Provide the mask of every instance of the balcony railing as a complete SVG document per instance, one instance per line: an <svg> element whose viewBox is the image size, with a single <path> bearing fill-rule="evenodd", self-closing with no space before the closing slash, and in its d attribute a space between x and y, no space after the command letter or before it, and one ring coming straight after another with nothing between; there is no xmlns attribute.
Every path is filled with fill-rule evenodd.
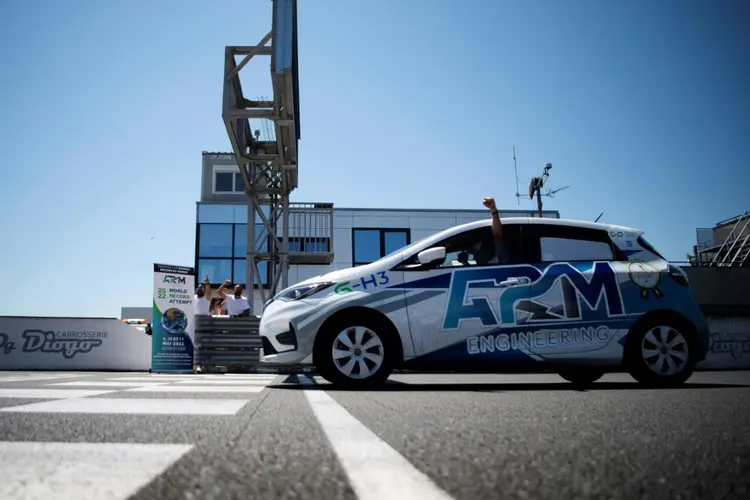
<svg viewBox="0 0 750 500"><path fill-rule="evenodd" d="M333 239L334 235L333 226L333 203L290 203L289 224L289 248L288 252L290 264L329 264L333 262L334 254ZM282 240L283 221L279 219L276 234L278 239L277 250L281 250Z"/></svg>

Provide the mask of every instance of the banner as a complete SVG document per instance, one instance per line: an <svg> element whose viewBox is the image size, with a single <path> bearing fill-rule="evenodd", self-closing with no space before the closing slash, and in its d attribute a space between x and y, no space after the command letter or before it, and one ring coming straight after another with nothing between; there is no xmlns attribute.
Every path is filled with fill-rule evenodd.
<svg viewBox="0 0 750 500"><path fill-rule="evenodd" d="M176 372L181 373L193 371L194 342L194 307L195 273L194 268L159 264L154 264L154 287L152 333L152 347L151 368L153 372Z"/></svg>
<svg viewBox="0 0 750 500"><path fill-rule="evenodd" d="M66 318L44 317L0 317L0 370L92 370L147 371L151 365L151 338L145 333L114 318Z"/></svg>

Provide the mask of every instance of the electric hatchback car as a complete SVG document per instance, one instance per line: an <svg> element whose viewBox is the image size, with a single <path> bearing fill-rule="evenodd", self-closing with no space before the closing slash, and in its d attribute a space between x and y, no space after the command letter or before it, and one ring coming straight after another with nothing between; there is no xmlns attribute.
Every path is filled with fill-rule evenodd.
<svg viewBox="0 0 750 500"><path fill-rule="evenodd" d="M689 378L698 362L705 358L708 342L708 326L692 294L685 271L665 260L643 237L641 231L621 226L560 219L510 218L502 220L503 265L487 263L486 255L496 253L490 219L453 227L408 245L368 265L333 272L301 282L278 293L264 307L260 322L264 363L313 365L320 375L335 385L350 387L372 387L384 382L394 370L461 373L556 372L571 383L590 384L607 372L627 371L640 383L651 386L677 386Z"/></svg>

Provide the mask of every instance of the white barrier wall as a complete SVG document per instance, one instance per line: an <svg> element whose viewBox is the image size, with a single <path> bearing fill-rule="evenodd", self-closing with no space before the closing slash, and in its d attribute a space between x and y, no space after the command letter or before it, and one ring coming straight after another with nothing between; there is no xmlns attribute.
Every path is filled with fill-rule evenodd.
<svg viewBox="0 0 750 500"><path fill-rule="evenodd" d="M151 368L151 337L143 332L116 319L96 318L5 317L0 317L0 369L31 370L101 370L146 371Z"/></svg>
<svg viewBox="0 0 750 500"><path fill-rule="evenodd" d="M705 360L697 366L697 370L750 370L750 318L730 318L708 317L710 336L709 351Z"/></svg>
<svg viewBox="0 0 750 500"><path fill-rule="evenodd" d="M103 370L146 371L151 368L151 337L136 328L124 324L117 319L25 317L0 317L0 370L10 369L21 370ZM698 365L697 370L750 370L750 318L708 318L711 334L707 359Z"/></svg>

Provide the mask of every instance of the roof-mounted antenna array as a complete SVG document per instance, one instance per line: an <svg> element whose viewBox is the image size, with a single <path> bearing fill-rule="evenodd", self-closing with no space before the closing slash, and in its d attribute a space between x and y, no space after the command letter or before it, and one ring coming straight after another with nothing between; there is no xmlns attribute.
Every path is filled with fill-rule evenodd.
<svg viewBox="0 0 750 500"><path fill-rule="evenodd" d="M542 197L547 197L554 198L557 193L571 187L572 186L567 185L557 189L547 189L546 192L542 192L542 187L543 189L553 164L546 162L542 175L538 177L533 177L530 181L528 191L529 199L533 200L535 195L537 199L538 214L541 219L542 215ZM513 146L513 156L516 184L516 195L519 206L520 204L519 181L516 156L515 151L515 146Z"/></svg>

